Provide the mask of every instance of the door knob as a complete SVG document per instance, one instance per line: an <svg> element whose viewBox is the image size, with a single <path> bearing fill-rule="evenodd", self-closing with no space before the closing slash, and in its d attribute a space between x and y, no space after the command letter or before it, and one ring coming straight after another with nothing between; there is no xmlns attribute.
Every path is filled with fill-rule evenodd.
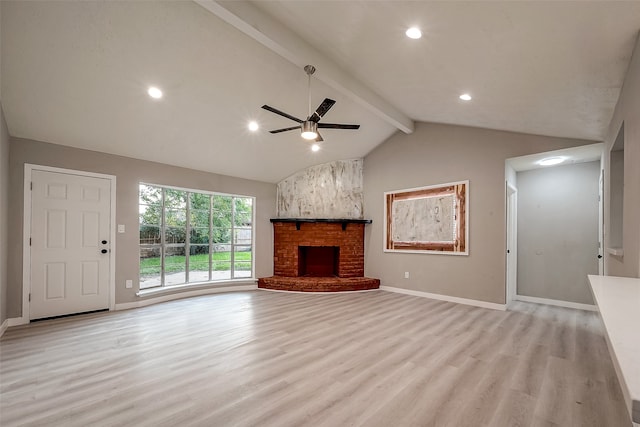
<svg viewBox="0 0 640 427"><path fill-rule="evenodd" d="M102 240L101 243L103 244L107 244L108 243L107 240Z"/></svg>
<svg viewBox="0 0 640 427"><path fill-rule="evenodd" d="M102 249L101 252L103 254L105 254L109 251L106 249Z"/></svg>
<svg viewBox="0 0 640 427"><path fill-rule="evenodd" d="M603 256L599 254L597 257L599 259L601 259Z"/></svg>

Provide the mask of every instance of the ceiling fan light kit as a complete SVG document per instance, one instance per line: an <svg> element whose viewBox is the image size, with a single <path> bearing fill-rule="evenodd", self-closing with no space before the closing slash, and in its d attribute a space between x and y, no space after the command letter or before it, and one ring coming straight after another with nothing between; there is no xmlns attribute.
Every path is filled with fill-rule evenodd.
<svg viewBox="0 0 640 427"><path fill-rule="evenodd" d="M299 129L301 133L302 138L319 142L324 141L318 130L319 128L328 129L344 129L355 130L359 129L360 125L348 124L324 123L319 123L322 117L332 108L336 101L326 98L324 100L312 114L311 111L311 76L316 70L314 66L310 65L305 65L304 70L308 76L308 116L304 121L296 117L283 112L275 108L265 104L262 108L273 113L299 123L299 125L291 127L278 129L269 132L273 134Z"/></svg>
<svg viewBox="0 0 640 427"><path fill-rule="evenodd" d="M318 136L317 127L317 123L316 123L312 121L306 121L302 123L302 132L301 134L302 138L309 140L313 140L317 138Z"/></svg>

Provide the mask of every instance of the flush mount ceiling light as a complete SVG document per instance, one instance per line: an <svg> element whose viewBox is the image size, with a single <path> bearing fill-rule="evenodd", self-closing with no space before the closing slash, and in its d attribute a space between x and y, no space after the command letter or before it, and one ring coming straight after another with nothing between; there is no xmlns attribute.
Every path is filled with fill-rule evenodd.
<svg viewBox="0 0 640 427"><path fill-rule="evenodd" d="M415 27L410 27L412 28L407 29L405 33L407 37L411 38L412 39L420 39L422 36L421 30L419 28Z"/></svg>
<svg viewBox="0 0 640 427"><path fill-rule="evenodd" d="M472 98L470 94L466 93L459 95L459 99L460 99L464 101L470 101Z"/></svg>
<svg viewBox="0 0 640 427"><path fill-rule="evenodd" d="M539 165L544 166L550 166L559 164L564 162L566 159L565 157L561 157L557 156L558 157L552 157L543 159L537 162Z"/></svg>
<svg viewBox="0 0 640 427"><path fill-rule="evenodd" d="M311 150L314 152L316 152L320 150L320 146L318 144L314 144L311 146Z"/></svg>
<svg viewBox="0 0 640 427"><path fill-rule="evenodd" d="M158 99L162 98L163 94L161 90L159 88L151 86L151 87L148 88L148 92L147 90L149 96L155 99Z"/></svg>
<svg viewBox="0 0 640 427"><path fill-rule="evenodd" d="M259 128L259 126L257 122L255 121L250 121L248 125L248 129L253 132L257 131Z"/></svg>

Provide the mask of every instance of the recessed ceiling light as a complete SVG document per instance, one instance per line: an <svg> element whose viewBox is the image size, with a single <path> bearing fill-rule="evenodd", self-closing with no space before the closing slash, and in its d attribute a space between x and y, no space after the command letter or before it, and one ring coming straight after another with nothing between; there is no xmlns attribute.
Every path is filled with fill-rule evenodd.
<svg viewBox="0 0 640 427"><path fill-rule="evenodd" d="M320 150L320 146L318 144L314 144L311 146L311 150L314 152L316 152Z"/></svg>
<svg viewBox="0 0 640 427"><path fill-rule="evenodd" d="M466 101L470 101L472 98L470 94L466 93L463 94L458 97L462 100Z"/></svg>
<svg viewBox="0 0 640 427"><path fill-rule="evenodd" d="M417 39L421 38L422 34L419 28L415 27L410 27L412 28L407 29L405 33L407 37L411 38L412 39Z"/></svg>
<svg viewBox="0 0 640 427"><path fill-rule="evenodd" d="M549 157L551 158L546 158L541 160L537 162L539 165L546 166L550 166L559 164L564 162L567 159L564 157Z"/></svg>
<svg viewBox="0 0 640 427"><path fill-rule="evenodd" d="M161 90L158 88L153 86L148 88L148 92L149 96L155 99L159 99L162 98L163 94Z"/></svg>
<svg viewBox="0 0 640 427"><path fill-rule="evenodd" d="M255 121L250 121L248 125L248 129L253 132L257 131L259 128L259 126L257 122Z"/></svg>

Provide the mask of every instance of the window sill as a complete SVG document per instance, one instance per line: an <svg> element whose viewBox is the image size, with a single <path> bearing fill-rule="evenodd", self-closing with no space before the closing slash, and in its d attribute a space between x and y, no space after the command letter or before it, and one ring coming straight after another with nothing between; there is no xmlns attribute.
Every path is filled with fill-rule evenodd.
<svg viewBox="0 0 640 427"><path fill-rule="evenodd" d="M136 296L140 297L176 293L181 291L196 290L229 286L235 286L243 284L255 284L258 280L254 278L240 278L236 279L232 279L212 282L206 282L194 284L189 284L175 285L167 287L157 287L141 290L136 293Z"/></svg>

